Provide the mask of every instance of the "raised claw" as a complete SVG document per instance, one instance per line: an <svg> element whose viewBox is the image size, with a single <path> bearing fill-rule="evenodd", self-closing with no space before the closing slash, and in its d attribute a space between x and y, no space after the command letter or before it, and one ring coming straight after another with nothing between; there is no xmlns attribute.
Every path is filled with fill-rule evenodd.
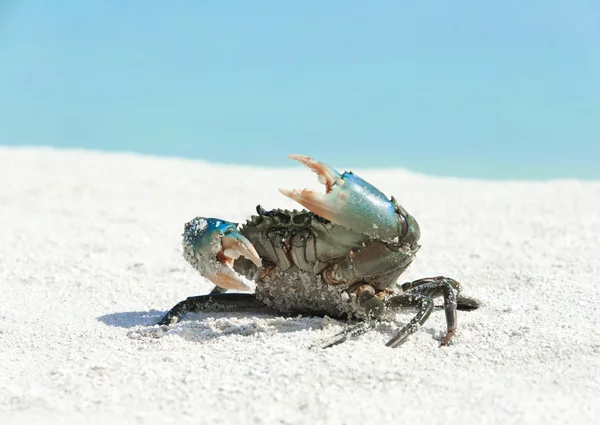
<svg viewBox="0 0 600 425"><path fill-rule="evenodd" d="M383 240L394 240L406 233L406 224L401 216L397 214L398 206L393 199L389 199L379 190L351 172L340 173L331 167L307 156L297 155L290 155L289 157L309 167L319 175L319 181L325 185L326 193L318 193L307 189L297 190L279 189L281 193L302 205L316 214L332 222L346 227L352 230Z"/></svg>
<svg viewBox="0 0 600 425"><path fill-rule="evenodd" d="M249 259L258 267L262 267L262 261L251 242L238 231L237 224L215 218L198 217L186 223L183 238L184 257L198 272L219 287L228 289L243 290L251 289L248 281L233 270L233 263L240 255Z"/></svg>

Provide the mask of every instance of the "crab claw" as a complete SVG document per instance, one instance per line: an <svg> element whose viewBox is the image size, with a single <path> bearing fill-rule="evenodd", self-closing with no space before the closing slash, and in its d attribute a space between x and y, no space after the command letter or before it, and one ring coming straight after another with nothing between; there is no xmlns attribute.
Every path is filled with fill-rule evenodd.
<svg viewBox="0 0 600 425"><path fill-rule="evenodd" d="M183 238L184 258L202 275L221 288L240 290L250 290L249 281L234 271L233 266L234 260L242 256L246 257L258 267L262 267L262 261L251 242L238 231L237 224L215 218L198 217L186 223Z"/></svg>
<svg viewBox="0 0 600 425"><path fill-rule="evenodd" d="M317 161L309 157L300 155L290 155L289 157L309 167L318 174L320 182L325 185L325 193L318 193L307 189L297 190L279 189L281 193L302 205L314 213L334 223L381 240L393 240L403 233L403 226L402 219L395 213L398 207L392 197L391 201L379 190L351 172L340 173L326 164Z"/></svg>

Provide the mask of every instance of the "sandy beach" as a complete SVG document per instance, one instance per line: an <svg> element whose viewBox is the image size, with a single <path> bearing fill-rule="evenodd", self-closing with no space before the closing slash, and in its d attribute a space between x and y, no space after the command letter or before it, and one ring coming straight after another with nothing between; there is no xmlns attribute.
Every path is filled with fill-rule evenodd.
<svg viewBox="0 0 600 425"><path fill-rule="evenodd" d="M489 181L427 176L404 170L352 169L356 173L399 201L420 223L422 248L401 282L444 274L462 282L464 293L482 300L484 306L474 312L459 312L459 330L451 346L437 348L445 330L444 312L434 312L428 322L398 350L384 346L396 328L411 319L411 313L399 313L395 322L327 350L308 348L348 326L344 321L310 316L287 317L257 313L198 313L167 329L154 325L168 309L188 296L207 293L213 286L182 259L181 238L184 223L198 215L242 221L254 213L257 203L266 208L300 208L278 192L278 188L318 187L314 174L301 166L277 169L222 165L183 159L38 148L0 148L0 321L0 423L5 424L345 424L596 424L600 422L600 181ZM289 152L310 155L343 171L345 165L311 152Z"/></svg>

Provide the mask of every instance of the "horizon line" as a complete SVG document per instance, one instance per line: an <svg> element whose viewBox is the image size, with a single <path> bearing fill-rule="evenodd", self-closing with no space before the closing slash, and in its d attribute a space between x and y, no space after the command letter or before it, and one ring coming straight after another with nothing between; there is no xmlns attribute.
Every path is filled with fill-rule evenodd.
<svg viewBox="0 0 600 425"><path fill-rule="evenodd" d="M297 163L289 160L287 155L283 157L281 165L258 164L249 162L235 162L215 161L195 155L190 156L174 153L161 153L131 149L107 149L77 146L55 146L48 144L27 144L13 145L0 143L0 149L11 150L32 150L92 154L98 154L112 156L135 156L145 158L180 160L186 161L199 162L209 165L218 166L251 168L262 170L279 170L284 171L303 167ZM562 182L567 181L600 182L600 177L587 177L567 175L555 176L526 177L522 175L506 176L486 176L472 175L438 174L422 171L404 166L390 166L364 165L358 166L346 167L345 171L350 171L350 167L356 170L375 172L404 172L425 177L448 179L455 179L475 181L506 182ZM331 165L335 161L328 161L318 158L314 158Z"/></svg>

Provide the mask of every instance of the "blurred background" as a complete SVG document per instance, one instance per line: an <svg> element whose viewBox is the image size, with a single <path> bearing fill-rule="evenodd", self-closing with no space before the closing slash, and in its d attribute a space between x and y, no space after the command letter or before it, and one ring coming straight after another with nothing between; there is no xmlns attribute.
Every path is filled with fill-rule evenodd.
<svg viewBox="0 0 600 425"><path fill-rule="evenodd" d="M211 162L283 167L298 165L285 158L290 153L306 154L344 168L401 168L434 175L497 179L600 178L600 4L597 0L463 1L281 1L0 0L0 145L65 147L199 158Z"/></svg>

